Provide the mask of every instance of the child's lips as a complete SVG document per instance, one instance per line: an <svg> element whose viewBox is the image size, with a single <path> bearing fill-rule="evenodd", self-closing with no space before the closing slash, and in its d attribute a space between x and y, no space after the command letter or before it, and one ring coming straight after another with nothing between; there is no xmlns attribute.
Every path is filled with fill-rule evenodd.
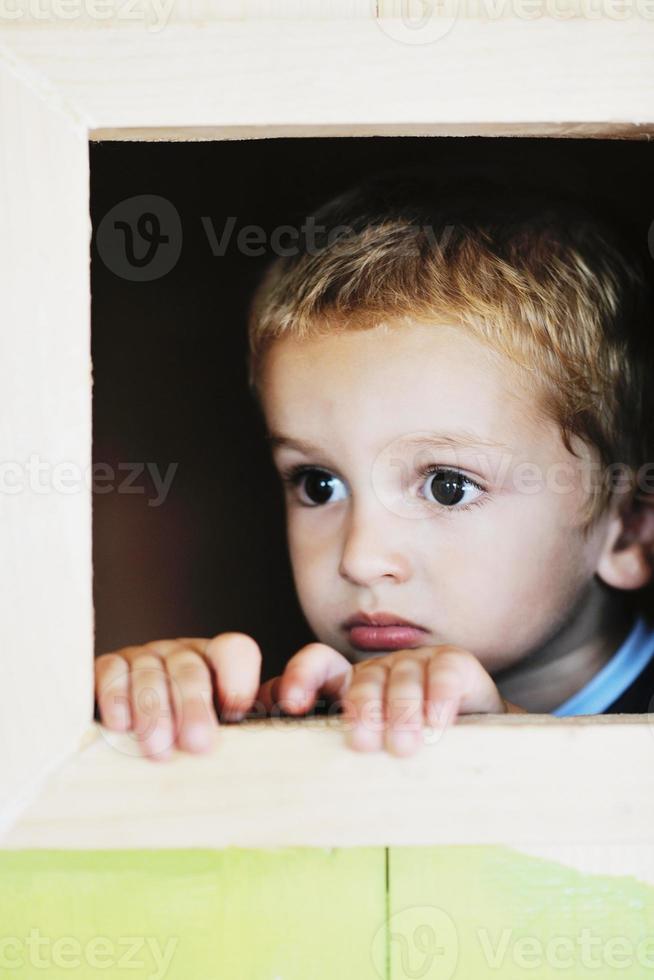
<svg viewBox="0 0 654 980"><path fill-rule="evenodd" d="M391 651L399 649L416 647L424 645L428 633L421 628L402 625L376 626L357 625L349 627L347 631L351 646L364 651L376 650L381 651Z"/></svg>

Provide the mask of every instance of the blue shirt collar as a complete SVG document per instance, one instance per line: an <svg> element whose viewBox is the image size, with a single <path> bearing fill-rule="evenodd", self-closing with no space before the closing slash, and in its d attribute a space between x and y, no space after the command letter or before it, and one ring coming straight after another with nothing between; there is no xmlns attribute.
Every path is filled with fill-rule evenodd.
<svg viewBox="0 0 654 980"><path fill-rule="evenodd" d="M578 691L550 713L557 716L585 715L602 713L616 700L617 700L641 673L654 655L654 628L650 628L642 615L638 615L630 632L616 652L598 673Z"/></svg>

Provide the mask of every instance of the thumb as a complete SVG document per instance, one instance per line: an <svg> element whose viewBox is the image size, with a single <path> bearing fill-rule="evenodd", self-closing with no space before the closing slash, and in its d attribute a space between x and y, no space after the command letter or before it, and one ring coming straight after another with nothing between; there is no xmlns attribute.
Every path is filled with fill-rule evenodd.
<svg viewBox="0 0 654 980"><path fill-rule="evenodd" d="M317 697L321 695L330 703L340 700L349 686L353 669L351 664L340 652L323 643L313 642L300 649L288 662L280 678L277 692L282 703L287 700L290 710L300 712L309 710L315 703Z"/></svg>

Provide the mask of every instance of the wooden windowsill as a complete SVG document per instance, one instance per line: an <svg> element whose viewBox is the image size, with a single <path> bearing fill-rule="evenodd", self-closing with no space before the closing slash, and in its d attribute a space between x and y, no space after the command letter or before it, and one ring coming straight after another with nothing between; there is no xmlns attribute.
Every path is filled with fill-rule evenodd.
<svg viewBox="0 0 654 980"><path fill-rule="evenodd" d="M341 716L253 720L216 729L214 750L204 755L176 750L166 763L143 759L131 733L115 733L93 722L78 752L48 778L38 798L22 814L0 842L3 848L50 848L309 847L514 843L654 844L654 723L649 715L613 715L561 718L548 715L466 715L410 758L397 758L385 752L361 753L346 747Z"/></svg>

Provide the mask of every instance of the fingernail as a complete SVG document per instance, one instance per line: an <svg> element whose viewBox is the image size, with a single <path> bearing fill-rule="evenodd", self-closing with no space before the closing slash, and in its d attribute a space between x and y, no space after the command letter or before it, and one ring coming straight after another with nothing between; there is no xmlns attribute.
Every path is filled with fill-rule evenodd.
<svg viewBox="0 0 654 980"><path fill-rule="evenodd" d="M171 749L173 738L172 732L168 729L159 727L154 730L151 735L146 741L148 754L161 758L168 758L171 753Z"/></svg>
<svg viewBox="0 0 654 980"><path fill-rule="evenodd" d="M184 730L183 737L183 747L192 751L205 751L210 747L211 743L210 732L206 725L188 725Z"/></svg>
<svg viewBox="0 0 654 980"><path fill-rule="evenodd" d="M365 725L357 724L346 733L347 741L351 748L359 750L364 750L377 749L378 745L375 737L375 733L368 730Z"/></svg>
<svg viewBox="0 0 654 980"><path fill-rule="evenodd" d="M391 750L398 755L407 755L412 753L417 747L415 732L407 730L395 730L391 729L389 733L389 739Z"/></svg>

